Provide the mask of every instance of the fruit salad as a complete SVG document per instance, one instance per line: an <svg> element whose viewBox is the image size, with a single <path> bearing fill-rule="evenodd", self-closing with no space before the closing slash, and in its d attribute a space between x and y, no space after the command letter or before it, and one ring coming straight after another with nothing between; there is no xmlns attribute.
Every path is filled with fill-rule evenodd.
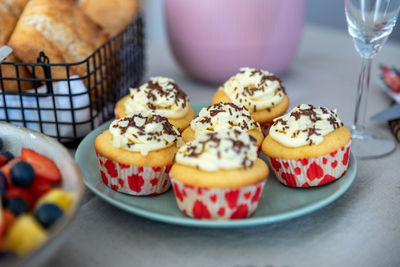
<svg viewBox="0 0 400 267"><path fill-rule="evenodd" d="M59 188L62 179L61 174L56 164L49 158L29 148L22 148L18 157L7 151L3 150L3 141L0 139L0 212L0 265L3 258L7 257L20 256L28 254L48 239L48 230L59 221L63 214L67 213L74 199L74 194L63 190Z"/></svg>

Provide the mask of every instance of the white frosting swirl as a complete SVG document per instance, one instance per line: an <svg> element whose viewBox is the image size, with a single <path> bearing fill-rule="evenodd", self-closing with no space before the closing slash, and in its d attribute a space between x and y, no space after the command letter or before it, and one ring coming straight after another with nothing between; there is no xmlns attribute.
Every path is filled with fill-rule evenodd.
<svg viewBox="0 0 400 267"><path fill-rule="evenodd" d="M137 111L148 110L155 110L157 113L170 119L178 119L183 117L187 114L189 107L189 101L187 96L177 85L173 80L165 77L153 77L146 83L137 88L130 88L130 96L124 103L126 114L130 114Z"/></svg>
<svg viewBox="0 0 400 267"><path fill-rule="evenodd" d="M255 112L261 110L269 109L282 101L285 94L285 90L280 81L277 77L267 71L250 68L246 67L247 68L241 68L239 73L232 77L222 85L225 94L229 96L232 102L240 106L244 106L251 112Z"/></svg>
<svg viewBox="0 0 400 267"><path fill-rule="evenodd" d="M189 165L205 171L216 171L220 169L233 169L251 167L257 158L257 146L255 138L245 132L230 128L215 132L206 132L203 134L198 136L196 140L188 143L180 148L176 155L176 162L185 165Z"/></svg>
<svg viewBox="0 0 400 267"><path fill-rule="evenodd" d="M134 113L126 117L113 121L110 126L109 130L113 136L113 145L114 147L136 152L141 152L142 155L146 156L149 151L159 150L176 144L179 146L183 144L179 131L174 126L170 124L166 118L154 113L150 111L143 111Z"/></svg>
<svg viewBox="0 0 400 267"><path fill-rule="evenodd" d="M217 131L228 128L238 129L244 131L248 131L252 129L260 129L259 124L252 119L249 113L245 107L239 107L233 103L219 103L210 106L206 108L202 108L199 114L195 119L191 121L190 126L195 132L196 136L206 131Z"/></svg>
<svg viewBox="0 0 400 267"><path fill-rule="evenodd" d="M278 142L288 147L298 147L306 145L319 144L324 140L324 136L335 130L343 125L336 112L336 110L330 110L324 107L314 107L313 105L301 104L292 109L290 112L278 118L274 119L274 123L270 128L269 133L272 138Z"/></svg>

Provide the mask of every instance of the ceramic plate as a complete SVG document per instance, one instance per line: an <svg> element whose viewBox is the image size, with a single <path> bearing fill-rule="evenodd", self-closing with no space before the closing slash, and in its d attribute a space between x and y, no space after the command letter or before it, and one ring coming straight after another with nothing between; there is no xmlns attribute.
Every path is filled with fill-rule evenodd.
<svg viewBox="0 0 400 267"><path fill-rule="evenodd" d="M107 129L111 121L105 123L87 135L80 144L76 152L75 156L82 169L84 176L84 182L88 188L100 197L109 203L128 212L157 221L181 225L201 227L233 227L252 226L282 221L304 215L319 209L329 204L338 198L349 188L356 176L357 164L354 155L350 153L350 158L349 167L345 175L335 182L316 188L292 188L284 186L277 181L272 173L267 181L256 212L250 217L245 219L226 221L220 221L198 220L187 217L180 212L177 206L172 189L165 193L157 196L139 197L132 196L114 191L108 187L102 182L94 149L94 140L100 133ZM205 105L194 103L193 106L197 113Z"/></svg>

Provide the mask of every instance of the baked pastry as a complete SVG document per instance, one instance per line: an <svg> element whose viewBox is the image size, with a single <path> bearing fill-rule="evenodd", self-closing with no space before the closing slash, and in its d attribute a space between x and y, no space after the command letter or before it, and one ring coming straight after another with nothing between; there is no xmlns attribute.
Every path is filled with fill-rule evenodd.
<svg viewBox="0 0 400 267"><path fill-rule="evenodd" d="M7 43L10 36L13 31L15 26L22 11L28 0L0 0L0 29L1 27L0 36L0 46L4 45Z"/></svg>
<svg viewBox="0 0 400 267"><path fill-rule="evenodd" d="M259 123L265 135L267 134L273 119L282 115L285 113L289 105L289 98L282 84L281 80L274 75L264 70L258 70L246 67L245 68L241 68L239 73L233 76L220 87L215 94L212 100L212 104L223 102L232 102L239 106L244 106L250 113L253 119Z"/></svg>
<svg viewBox="0 0 400 267"><path fill-rule="evenodd" d="M166 191L170 188L170 182L168 174L172 164L174 156L182 142L180 134L176 128L170 124L166 118L149 111L138 112L112 122L109 129L99 135L95 140L94 146L100 167L100 171L103 182L114 190L133 195L148 195L159 194Z"/></svg>
<svg viewBox="0 0 400 267"><path fill-rule="evenodd" d="M125 96L117 102L115 109L115 114L118 119L137 111L148 110L152 110L167 118L172 125L174 125L181 133L189 125L191 120L195 117L195 113L189 102L189 100L187 96L172 79L161 77L153 77L146 83L137 88L130 89L130 95Z"/></svg>
<svg viewBox="0 0 400 267"><path fill-rule="evenodd" d="M116 0L112 1L106 0L82 0L79 5L88 16L95 22L104 28L104 30L112 36L113 36L119 33L131 23L134 17L138 14L139 8L139 1L135 0Z"/></svg>
<svg viewBox="0 0 400 267"><path fill-rule="evenodd" d="M73 0L30 0L26 6L9 40L9 44L13 49L16 56L25 62L30 63L35 63L40 51L44 51L49 58L51 63L73 63L82 61L92 54L94 50L102 44L108 39L108 35L88 17L84 13ZM69 76L76 75L81 76L85 75L87 68L86 63L71 66ZM51 71L53 79L62 79L67 77L66 67L52 67ZM36 76L43 78L44 76L41 68L37 68Z"/></svg>
<svg viewBox="0 0 400 267"><path fill-rule="evenodd" d="M255 138L245 132L230 128L215 132L207 132L197 137L195 141L190 142L180 148L175 157L175 162L172 167L170 175L178 207L185 215L199 219L207 219L220 220L244 218L253 214L258 204L269 170L265 162L257 157L257 147Z"/></svg>
<svg viewBox="0 0 400 267"><path fill-rule="evenodd" d="M197 117L191 121L190 126L185 129L182 133L183 142L187 142L195 140L195 137L205 132L216 131L228 128L238 129L239 130L244 131L253 136L257 142L257 147L260 147L264 137L262 132L258 123L253 120L245 107L239 107L232 103L217 103L206 108L202 108Z"/></svg>
<svg viewBox="0 0 400 267"><path fill-rule="evenodd" d="M15 26L17 19L10 11L8 6L5 1L0 1L0 25L2 30L0 32L0 44L1 46L7 43L8 40Z"/></svg>
<svg viewBox="0 0 400 267"><path fill-rule="evenodd" d="M28 0L0 0L0 46L6 45L8 41L10 36L14 29L19 17L23 10ZM13 66L4 64L0 64L3 81L3 86L0 82L0 90L11 91L17 92L19 90L17 81L4 79L5 78L17 78L16 68ZM18 66L18 78L29 78L30 74L24 66ZM28 81L20 81L20 88L22 91L33 88L32 82ZM21 62L12 54L4 62Z"/></svg>
<svg viewBox="0 0 400 267"><path fill-rule="evenodd" d="M262 150L267 157L278 180L282 183L288 186L299 187L304 187L317 186L332 182L341 177L345 172L348 166L351 141L351 136L350 132L343 124L337 115L335 110L330 110L324 107L316 107L312 105L301 104L297 106L287 114L274 120L268 135L263 142L262 146Z"/></svg>

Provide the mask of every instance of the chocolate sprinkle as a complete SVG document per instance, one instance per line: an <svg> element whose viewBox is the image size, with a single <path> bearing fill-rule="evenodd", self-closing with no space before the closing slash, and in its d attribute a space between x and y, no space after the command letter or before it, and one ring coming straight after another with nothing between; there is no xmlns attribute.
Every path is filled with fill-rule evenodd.
<svg viewBox="0 0 400 267"><path fill-rule="evenodd" d="M208 137L203 140L198 140L192 143L187 143L187 145L185 157L197 158L203 154L207 150L207 146L209 147L218 149L222 140L221 140L219 136L219 132L209 132L204 135ZM238 154L242 152L242 150L250 150L250 145L246 144L242 141L238 139L239 135L244 133L234 128L233 132L234 136L233 138L229 137L224 137L224 140L229 140L232 144L231 149ZM243 168L251 167L254 162L248 158L247 154L243 160L241 164ZM249 135L252 145L256 146L256 140L253 136ZM217 156L220 160L222 156L220 150L217 150ZM228 152L229 150L225 148L224 152Z"/></svg>
<svg viewBox="0 0 400 267"><path fill-rule="evenodd" d="M282 84L282 82L279 78L272 74L266 74L261 70L259 70L255 69L257 70L252 70L249 76L251 77L256 75L257 74L261 76L260 82L253 87L249 88L250 87L244 87L243 90L242 94L245 96L253 96L256 91L263 91L265 90L266 82L269 81L278 81L280 85L280 87L277 91L277 92L281 97L281 92L283 92L283 94L287 94L285 88ZM242 74L246 71L243 70L239 72Z"/></svg>
<svg viewBox="0 0 400 267"><path fill-rule="evenodd" d="M144 116L140 113L135 114L131 115L118 120L118 122L112 126L115 128L119 127L121 135L125 134L128 128L133 127L137 129L140 136L146 135L150 136L145 139L148 141L153 141L159 142L163 141L161 137L164 135L170 135L175 136L174 142L178 140L178 136L176 131L173 127L169 122L167 118L157 114L151 114L151 116ZM162 124L162 130L154 132L146 132L145 129L146 125L153 123ZM140 119L145 121L141 126L136 125L135 119ZM123 122L127 122L127 126L121 126L120 123ZM132 134L136 139L137 135L133 134ZM129 147L134 144L128 144Z"/></svg>
<svg viewBox="0 0 400 267"><path fill-rule="evenodd" d="M301 108L301 105L297 106L298 110L290 112L289 116L294 118L296 122L298 120L303 116L307 117L311 122L315 123L321 119L315 111L316 107L312 105L308 104L306 108ZM331 112L325 107L319 107L319 108L323 114L329 114L329 117L326 119L333 128L334 130L344 125L343 122L339 123L337 119L337 115L335 113ZM322 130L317 128L314 124L313 127L301 131L307 133L306 141L308 141L308 144L310 145L314 144L311 138L313 136L319 136L322 134L318 131ZM275 131L276 132L286 133L286 130L290 128L287 125L287 121L282 118L274 120L273 126L278 126L279 122L282 126L280 129L276 128ZM291 137L294 138L299 135L300 131L295 131Z"/></svg>
<svg viewBox="0 0 400 267"><path fill-rule="evenodd" d="M183 108L187 107L188 98L185 92L180 89L177 84L169 80L165 90L158 82L154 82L153 80L150 80L144 85L149 89L146 96L149 101L146 103L147 107L151 110L155 110L158 108L153 104L157 99L159 97L164 97L167 99L174 99L174 104ZM135 95L131 95L131 98L134 99ZM137 90L141 90L141 87L138 87Z"/></svg>
<svg viewBox="0 0 400 267"><path fill-rule="evenodd" d="M201 117L200 121L198 117L195 121L204 124L212 124L211 118L217 116L221 113L225 113L228 112L231 117L233 116L233 112L240 113L240 116L245 119L239 120L239 114L235 116L236 120L233 118L227 122L230 126L237 126L244 130L248 130L255 127L258 127L257 123L251 118L250 114L245 114L248 113L247 109L243 106L240 107L233 103L229 102L230 103L219 103L209 106L207 109L211 117ZM249 123L245 122L249 119Z"/></svg>

